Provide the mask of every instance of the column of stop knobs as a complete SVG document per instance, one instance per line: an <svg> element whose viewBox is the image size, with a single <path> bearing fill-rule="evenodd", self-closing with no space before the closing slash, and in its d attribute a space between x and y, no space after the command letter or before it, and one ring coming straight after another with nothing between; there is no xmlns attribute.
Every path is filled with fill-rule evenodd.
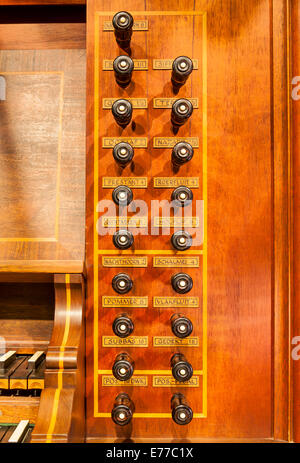
<svg viewBox="0 0 300 463"><path fill-rule="evenodd" d="M128 53L119 56L113 61L113 66L116 82L119 86L125 89L131 82L134 69L134 62L130 56L132 51L130 47L134 21L130 13L122 11L115 14L112 22L117 43L121 49ZM122 392L116 397L111 414L113 421L118 425L124 426L130 423L135 410L134 404L127 393ZM174 93L177 93L184 84L193 70L193 63L191 59L185 56L179 56L173 62L171 79ZM172 418L176 424L183 425L189 424L193 416L192 410L183 394L175 392L171 399ZM179 128L188 121L193 112L193 105L188 99L180 98L173 103L171 113L171 122L174 134L178 132ZM113 376L120 381L128 381L134 373L134 362L128 353L122 352L116 356L112 369ZM193 376L193 368L182 353L175 353L172 357L170 363L172 374L175 380L182 382L188 381ZM131 102L126 99L117 99L112 106L112 113L116 123L124 129L131 122L133 110ZM177 168L193 159L193 148L189 143L182 141L174 146L171 157L173 163ZM173 334L179 338L184 338L190 335L193 330L192 322L186 317L180 314L174 314L171 319L171 327ZM119 142L113 149L113 159L122 167L126 167L134 158L134 149L128 142ZM134 327L132 319L126 314L121 314L114 320L112 328L115 334L121 338L125 338L132 334ZM185 294L193 288L193 281L189 274L179 273L171 277L171 284L176 293ZM126 186L120 185L112 191L112 200L119 206L128 206L133 200L132 190ZM171 199L180 207L184 207L192 203L193 197L192 191L184 185L178 187L172 192ZM119 273L112 279L112 287L117 293L122 294L128 293L133 287L133 282L127 273ZM192 246L192 236L187 232L182 230L174 233L171 238L171 244L177 250L185 251ZM128 249L134 244L133 234L128 230L119 230L113 234L113 245L119 249Z"/></svg>

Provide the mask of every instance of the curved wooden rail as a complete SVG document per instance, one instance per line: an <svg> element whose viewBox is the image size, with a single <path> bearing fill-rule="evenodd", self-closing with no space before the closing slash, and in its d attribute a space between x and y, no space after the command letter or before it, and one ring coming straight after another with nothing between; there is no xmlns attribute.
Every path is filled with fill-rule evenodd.
<svg viewBox="0 0 300 463"><path fill-rule="evenodd" d="M84 398L85 393L84 350L84 316L83 312L84 302L84 289L82 276L77 274L55 275L55 317L53 331L46 358L45 387L42 393L39 411L36 425L32 434L31 443L82 442L84 438L85 421Z"/></svg>

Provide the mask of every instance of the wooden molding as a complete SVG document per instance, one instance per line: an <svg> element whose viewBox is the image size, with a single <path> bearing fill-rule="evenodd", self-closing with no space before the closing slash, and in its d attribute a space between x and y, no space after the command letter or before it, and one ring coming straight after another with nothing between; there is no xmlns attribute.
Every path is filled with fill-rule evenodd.
<svg viewBox="0 0 300 463"><path fill-rule="evenodd" d="M300 335L300 255L299 251L300 239L300 214L299 210L300 198L300 136L299 132L300 120L300 100L292 100L292 121L293 143L292 147L293 157L293 315L292 338ZM300 0L292 0L292 7L291 15L292 23L292 33L291 37L292 49L292 77L300 75ZM293 440L300 443L300 360L292 360L293 384ZM291 348L297 347L293 344Z"/></svg>
<svg viewBox="0 0 300 463"><path fill-rule="evenodd" d="M282 1L273 1L272 16L273 35L272 33L272 55L273 61L271 74L272 78L272 134L273 156L274 220L274 235L273 250L274 254L273 281L273 318L274 339L273 362L274 379L273 394L273 405L274 423L273 436L275 440L290 440L290 418L289 414L290 400L289 380L290 374L289 350L290 298L290 203L291 197L290 174L290 148L289 144L290 130L290 121L288 92L289 78L289 19L288 2Z"/></svg>
<svg viewBox="0 0 300 463"><path fill-rule="evenodd" d="M84 367L84 293L83 278L80 274L74 275L66 274L64 275L55 275L54 279L55 287L55 316L54 327L46 358L45 387L42 393L39 411L31 442L47 443L54 442L82 442L84 438L84 429L85 425L84 414L84 380L85 376Z"/></svg>

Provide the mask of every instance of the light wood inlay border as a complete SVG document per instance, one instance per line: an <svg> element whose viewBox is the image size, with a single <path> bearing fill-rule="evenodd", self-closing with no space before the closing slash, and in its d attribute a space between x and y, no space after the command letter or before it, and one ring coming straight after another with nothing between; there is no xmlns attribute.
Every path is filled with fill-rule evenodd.
<svg viewBox="0 0 300 463"><path fill-rule="evenodd" d="M206 12L196 11L130 11L133 16L143 15L148 16L158 16L163 15L176 16L180 15L193 16L202 16L203 42L202 56L203 76L203 100L202 104L203 122L202 144L203 150L203 191L204 213L204 237L203 250L198 253L203 255L203 340L202 345L203 367L203 372L202 413L194 413L194 418L205 418L207 415L207 16ZM115 12L101 11L95 11L94 35L95 47L94 70L94 232L93 236L94 244L94 263L93 267L94 277L94 321L93 326L94 360L94 417L103 418L110 416L110 414L99 412L99 400L98 393L99 383L98 366L99 344L99 324L98 320L99 312L98 263L98 256L101 252L98 248L98 235L96 227L98 216L97 209L99 189L99 180L98 176L99 166L99 114L100 102L99 61L99 38L100 24L99 20L101 16L113 16ZM135 413L134 418L170 418L172 414L166 413Z"/></svg>

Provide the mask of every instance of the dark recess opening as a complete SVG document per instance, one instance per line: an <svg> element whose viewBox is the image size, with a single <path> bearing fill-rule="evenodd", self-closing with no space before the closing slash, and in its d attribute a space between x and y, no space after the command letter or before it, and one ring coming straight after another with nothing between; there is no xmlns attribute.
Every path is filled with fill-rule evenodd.
<svg viewBox="0 0 300 463"><path fill-rule="evenodd" d="M26 23L30 24L37 23L86 23L86 5L47 5L29 6L23 5L21 6L0 6L0 23L5 24L22 24Z"/></svg>

